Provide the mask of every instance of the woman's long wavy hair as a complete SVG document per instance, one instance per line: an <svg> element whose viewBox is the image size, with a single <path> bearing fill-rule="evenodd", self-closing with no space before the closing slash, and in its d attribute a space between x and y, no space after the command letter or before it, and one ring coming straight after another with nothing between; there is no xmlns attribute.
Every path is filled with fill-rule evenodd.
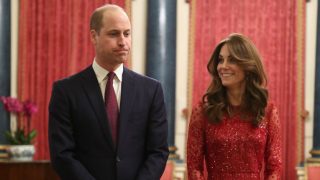
<svg viewBox="0 0 320 180"><path fill-rule="evenodd" d="M243 112L249 113L252 118L251 122L254 126L258 126L265 114L265 109L267 105L268 97L268 90L266 89L267 81L266 73L265 73L260 55L254 44L246 37L240 34L230 34L228 37L220 42L215 49L207 65L207 68L212 77L212 80L205 95L203 96L202 101L204 113L208 118L209 122L216 123L220 122L224 113L228 113L228 109L231 105L227 97L226 88L223 86L217 70L221 48L225 45L227 46L231 56L236 62L245 72L245 90L240 107Z"/></svg>

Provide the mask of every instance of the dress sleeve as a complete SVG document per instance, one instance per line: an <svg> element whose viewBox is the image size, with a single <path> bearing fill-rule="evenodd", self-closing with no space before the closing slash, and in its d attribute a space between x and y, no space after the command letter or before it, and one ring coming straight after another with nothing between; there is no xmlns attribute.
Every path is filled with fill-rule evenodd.
<svg viewBox="0 0 320 180"><path fill-rule="evenodd" d="M268 115L268 133L266 150L265 157L266 166L265 175L266 179L271 180L275 179L276 180L280 179L281 175L282 158L281 151L281 140L280 127L280 123L277 109L275 106L271 105Z"/></svg>
<svg viewBox="0 0 320 180"><path fill-rule="evenodd" d="M203 169L204 171L204 150L205 144L204 146L205 141L204 134L205 134L204 129L204 121L200 106L193 109L189 125L188 135L187 148L187 164L188 176L188 180L204 180Z"/></svg>

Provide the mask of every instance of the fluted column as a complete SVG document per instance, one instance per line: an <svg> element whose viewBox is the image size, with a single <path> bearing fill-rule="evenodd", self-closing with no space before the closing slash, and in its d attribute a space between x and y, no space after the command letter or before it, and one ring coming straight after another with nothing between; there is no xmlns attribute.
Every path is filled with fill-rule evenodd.
<svg viewBox="0 0 320 180"><path fill-rule="evenodd" d="M1 0L0 3L0 96L8 96L10 93L10 38L10 0ZM8 130L10 122L9 121L9 114L4 110L3 105L4 104L0 103L0 144L2 143L6 143L6 141L4 135L4 131Z"/></svg>
<svg viewBox="0 0 320 180"><path fill-rule="evenodd" d="M175 150L175 144L174 140L175 130L175 103L176 61L176 0L149 0L147 8L147 52L146 75L157 79L161 82L164 89L164 93L168 119L169 129L168 140L171 152Z"/></svg>
<svg viewBox="0 0 320 180"><path fill-rule="evenodd" d="M316 51L316 61L315 80L315 92L314 111L314 120L313 139L313 147L311 151L312 158L308 159L310 161L315 161L320 162L320 49L319 51L320 45L320 13L318 10L317 26L317 32ZM318 9L320 8L320 3L318 3Z"/></svg>

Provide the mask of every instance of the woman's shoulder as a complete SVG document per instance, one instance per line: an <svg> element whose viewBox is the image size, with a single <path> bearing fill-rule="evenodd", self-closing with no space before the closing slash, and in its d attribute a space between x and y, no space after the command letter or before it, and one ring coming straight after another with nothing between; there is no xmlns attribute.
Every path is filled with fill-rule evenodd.
<svg viewBox="0 0 320 180"><path fill-rule="evenodd" d="M193 105L192 109L191 118L191 122L194 121L203 121L205 119L204 112L204 106L203 102L199 102L197 103L194 105Z"/></svg>
<svg viewBox="0 0 320 180"><path fill-rule="evenodd" d="M277 110L277 108L274 101L270 100L269 100L267 104L265 113L267 114L271 113L276 110Z"/></svg>
<svg viewBox="0 0 320 180"><path fill-rule="evenodd" d="M276 106L274 101L269 101L266 108L265 113L265 118L268 122L270 121L274 121L272 120L278 119L278 110Z"/></svg>
<svg viewBox="0 0 320 180"><path fill-rule="evenodd" d="M204 103L201 101L199 101L193 105L192 108L193 111L202 111L204 106Z"/></svg>

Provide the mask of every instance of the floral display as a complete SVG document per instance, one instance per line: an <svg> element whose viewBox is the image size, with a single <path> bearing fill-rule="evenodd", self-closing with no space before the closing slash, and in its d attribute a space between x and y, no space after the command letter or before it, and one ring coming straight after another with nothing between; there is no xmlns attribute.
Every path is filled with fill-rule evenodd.
<svg viewBox="0 0 320 180"><path fill-rule="evenodd" d="M32 129L33 130L30 129L31 119L32 115L38 111L37 107L34 103L29 100L24 101L22 102L20 101L16 98L10 97L0 96L0 100L3 104L4 109L8 112L17 115L18 118L16 131L13 132L11 131L4 132L9 142L14 145L21 145L32 144L33 141L37 134L36 130Z"/></svg>

